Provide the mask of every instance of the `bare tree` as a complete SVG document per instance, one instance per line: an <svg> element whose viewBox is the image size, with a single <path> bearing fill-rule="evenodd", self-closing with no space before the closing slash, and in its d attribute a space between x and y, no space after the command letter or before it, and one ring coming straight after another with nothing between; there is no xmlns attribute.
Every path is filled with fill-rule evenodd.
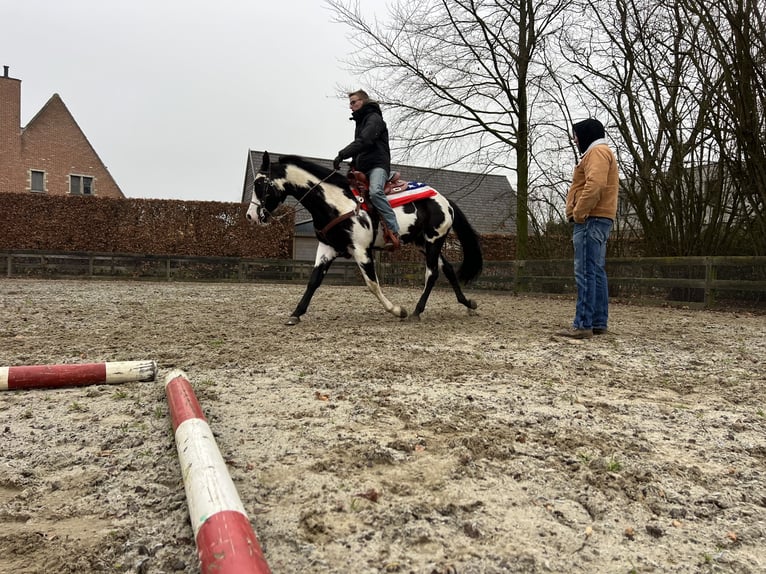
<svg viewBox="0 0 766 574"><path fill-rule="evenodd" d="M715 110L711 130L721 154L721 163L725 189L730 190L732 202L739 206L742 216L739 226L748 232L748 241L758 254L766 254L766 6L763 0L724 0L714 3L697 0L684 0L685 10L700 21L710 42L710 49L719 66L720 76L712 78L702 69L703 77L714 80L717 88L712 105Z"/></svg>
<svg viewBox="0 0 766 574"><path fill-rule="evenodd" d="M650 254L675 255L734 253L741 244L741 232L752 221L753 203L743 200L743 186L733 181L741 164L741 146L744 140L733 126L744 118L735 116L751 104L733 102L727 87L734 88L734 82L727 78L742 56L734 47L728 57L723 45L729 43L736 19L721 18L717 8L712 10L699 0L619 0L613 2L586 0L583 9L596 26L590 36L569 37L564 53L585 72L575 82L601 109L606 110L621 137L619 155L625 183L623 189L638 231L643 234Z"/></svg>
<svg viewBox="0 0 766 574"><path fill-rule="evenodd" d="M347 25L353 33L350 39L353 48L348 63L351 70L365 78L379 100L394 112L394 138L399 147L411 157L438 158L439 167L470 164L486 170L510 169L515 176L517 200L517 257L525 258L527 250L531 151L534 131L544 132L551 88L544 54L547 46L561 30L566 7L572 0L401 0L391 7L388 21L371 21L363 15L358 2L350 3L339 0L326 0L337 22Z"/></svg>

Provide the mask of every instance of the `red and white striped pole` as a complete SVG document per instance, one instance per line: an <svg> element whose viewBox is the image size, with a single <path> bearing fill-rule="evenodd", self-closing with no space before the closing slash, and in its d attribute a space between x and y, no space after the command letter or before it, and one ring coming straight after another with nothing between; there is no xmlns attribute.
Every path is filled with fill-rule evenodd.
<svg viewBox="0 0 766 574"><path fill-rule="evenodd" d="M67 364L0 367L0 391L33 388L49 388L67 386L81 386L95 384L107 384L140 381L154 381L157 371L157 364L153 361L122 361L85 364Z"/></svg>
<svg viewBox="0 0 766 574"><path fill-rule="evenodd" d="M182 473L191 523L203 574L270 574L270 569L218 448L214 437L186 375L182 370L175 370L167 375L165 385Z"/></svg>

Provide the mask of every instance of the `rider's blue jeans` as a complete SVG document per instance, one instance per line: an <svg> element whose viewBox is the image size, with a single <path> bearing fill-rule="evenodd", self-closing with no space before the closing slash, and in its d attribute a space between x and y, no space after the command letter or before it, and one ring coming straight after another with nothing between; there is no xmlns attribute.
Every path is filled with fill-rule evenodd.
<svg viewBox="0 0 766 574"><path fill-rule="evenodd" d="M373 168L367 175L369 184L370 196L370 200L381 216L390 230L398 235L399 231L399 227L394 212L385 196L384 189L385 183L389 176L386 170L382 168Z"/></svg>
<svg viewBox="0 0 766 574"><path fill-rule="evenodd" d="M574 271L577 288L577 299L575 316L573 322L573 327L577 329L607 328L608 318L608 287L607 276L605 268L607 240L613 224L612 219L599 217L589 217L583 224L575 223L573 234L574 256Z"/></svg>

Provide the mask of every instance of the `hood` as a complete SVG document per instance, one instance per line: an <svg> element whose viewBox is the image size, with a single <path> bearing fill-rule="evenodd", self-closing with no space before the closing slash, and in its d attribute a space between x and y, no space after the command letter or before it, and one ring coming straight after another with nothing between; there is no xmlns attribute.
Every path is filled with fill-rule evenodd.
<svg viewBox="0 0 766 574"><path fill-rule="evenodd" d="M573 129L578 139L578 147L581 154L585 153L585 152L594 141L605 138L605 130L603 124L598 120L590 118L573 124Z"/></svg>
<svg viewBox="0 0 766 574"><path fill-rule="evenodd" d="M358 121L366 116L371 113L376 113L382 116L382 112L378 103L373 101L369 101L360 108L352 113L351 120Z"/></svg>

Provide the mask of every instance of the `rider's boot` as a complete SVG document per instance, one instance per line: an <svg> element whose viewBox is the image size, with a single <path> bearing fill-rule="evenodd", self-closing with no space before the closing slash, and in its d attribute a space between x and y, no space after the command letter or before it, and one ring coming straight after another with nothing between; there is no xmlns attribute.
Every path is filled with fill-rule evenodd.
<svg viewBox="0 0 766 574"><path fill-rule="evenodd" d="M383 229L384 239L384 244L383 249L389 251L394 251L399 249L401 245L399 235L396 233L391 231L388 227L384 225L384 231Z"/></svg>

